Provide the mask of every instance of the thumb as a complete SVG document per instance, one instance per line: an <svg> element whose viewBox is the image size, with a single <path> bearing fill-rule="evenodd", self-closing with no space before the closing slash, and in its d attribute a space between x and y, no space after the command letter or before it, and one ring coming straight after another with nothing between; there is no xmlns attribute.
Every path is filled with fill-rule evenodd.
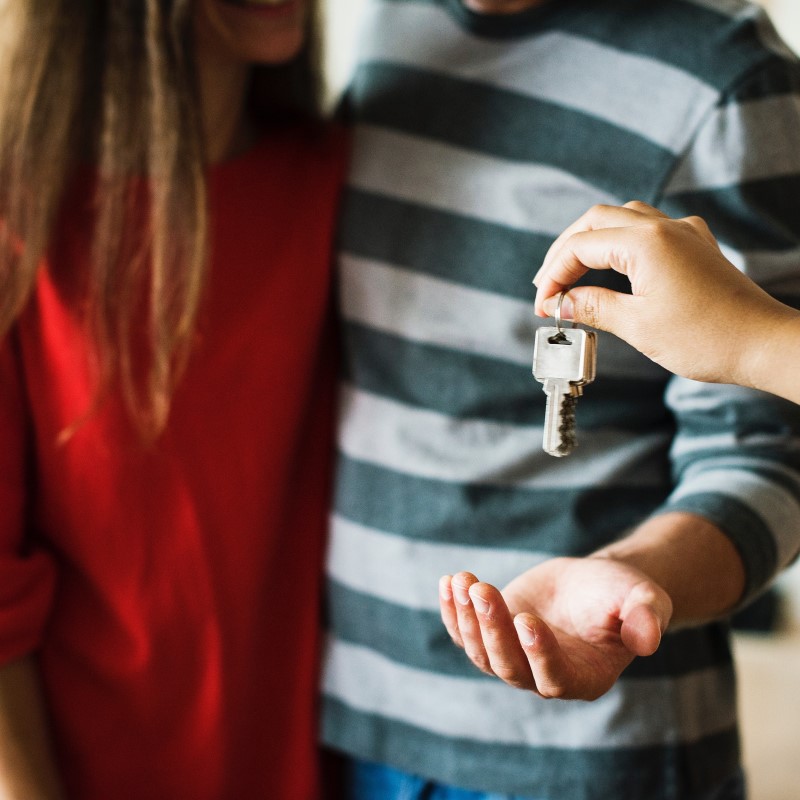
<svg viewBox="0 0 800 800"><path fill-rule="evenodd" d="M653 608L642 604L632 609L623 621L620 635L623 643L629 651L638 656L645 656L652 655L659 647L662 635L661 621Z"/></svg>
<svg viewBox="0 0 800 800"><path fill-rule="evenodd" d="M623 642L629 650L639 656L651 655L658 649L662 636L668 625L672 615L672 603L666 592L655 584L645 581L633 587L626 600L621 613L622 623L620 634Z"/></svg>
<svg viewBox="0 0 800 800"><path fill-rule="evenodd" d="M626 322L628 302L632 299L629 295L622 294L603 287L591 286L581 286L570 289L563 299L561 306L561 318L581 323L602 330L621 335ZM541 309L550 316L555 316L559 295L553 295L542 302Z"/></svg>

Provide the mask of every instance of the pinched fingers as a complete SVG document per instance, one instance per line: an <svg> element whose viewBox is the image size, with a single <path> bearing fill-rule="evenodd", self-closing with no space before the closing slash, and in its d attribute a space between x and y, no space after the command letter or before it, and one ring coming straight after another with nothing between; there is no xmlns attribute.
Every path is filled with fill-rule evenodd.
<svg viewBox="0 0 800 800"><path fill-rule="evenodd" d="M664 221L671 227L678 223L687 225L700 235L709 243L719 249L719 245L717 240L711 231L705 219L697 215L693 215L677 219L672 218L658 209L651 206L641 201L628 201L623 207L637 212L647 218L648 216L651 220Z"/></svg>
<svg viewBox="0 0 800 800"><path fill-rule="evenodd" d="M665 217L661 212L640 201L631 201L623 206L616 206L599 204L592 207L563 231L549 247L542 264L532 282L541 289L541 280L548 271L551 263L567 241L577 233L593 231L598 229L626 227L638 224L653 216ZM578 265L573 265L573 273L563 273L564 282L562 288L574 283L586 270L581 271Z"/></svg>

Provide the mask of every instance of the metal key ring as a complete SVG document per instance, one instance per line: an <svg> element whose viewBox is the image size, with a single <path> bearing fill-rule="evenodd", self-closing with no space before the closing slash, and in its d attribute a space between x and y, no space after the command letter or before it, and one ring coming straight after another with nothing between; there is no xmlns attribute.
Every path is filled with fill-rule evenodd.
<svg viewBox="0 0 800 800"><path fill-rule="evenodd" d="M557 330L557 334L563 335L562 326L561 308L564 297L572 287L568 287L559 293L558 299L555 311L555 318ZM575 321L573 321L572 328L576 327Z"/></svg>

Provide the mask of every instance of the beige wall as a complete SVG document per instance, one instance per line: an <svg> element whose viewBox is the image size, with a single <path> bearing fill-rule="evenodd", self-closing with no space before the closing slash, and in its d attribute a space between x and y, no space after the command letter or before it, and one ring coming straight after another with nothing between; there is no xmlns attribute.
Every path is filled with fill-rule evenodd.
<svg viewBox="0 0 800 800"><path fill-rule="evenodd" d="M796 0L761 0L761 4L766 7L784 38L796 51L800 52L800 2Z"/></svg>
<svg viewBox="0 0 800 800"><path fill-rule="evenodd" d="M364 6L365 0L323 0L328 20L328 75L331 86L331 94L334 98L345 86L354 62L358 23L359 18Z"/></svg>

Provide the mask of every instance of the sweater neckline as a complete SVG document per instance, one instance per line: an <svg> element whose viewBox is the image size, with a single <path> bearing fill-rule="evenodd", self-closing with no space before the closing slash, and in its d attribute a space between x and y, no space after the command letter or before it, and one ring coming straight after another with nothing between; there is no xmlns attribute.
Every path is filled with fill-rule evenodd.
<svg viewBox="0 0 800 800"><path fill-rule="evenodd" d="M515 38L536 32L554 16L564 6L570 5L574 0L547 0L540 4L519 12L508 14L491 14L475 12L466 7L462 0L442 0L445 6L461 26L477 36L502 39Z"/></svg>

